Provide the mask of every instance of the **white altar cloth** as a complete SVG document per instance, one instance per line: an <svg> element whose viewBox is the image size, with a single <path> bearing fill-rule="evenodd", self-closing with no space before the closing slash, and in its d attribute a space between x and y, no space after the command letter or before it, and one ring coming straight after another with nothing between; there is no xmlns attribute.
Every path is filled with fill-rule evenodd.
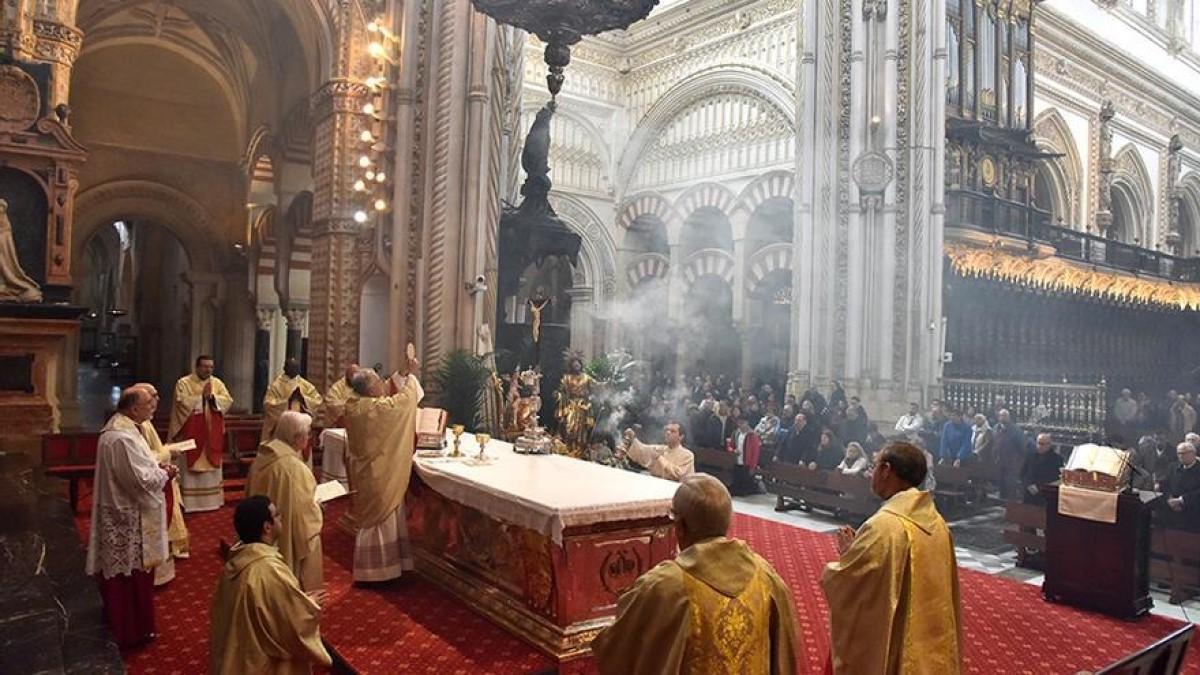
<svg viewBox="0 0 1200 675"><path fill-rule="evenodd" d="M322 481L337 480L344 486L348 486L348 480L347 471L344 460L347 443L346 429L338 428L323 429L319 439L322 449Z"/></svg>
<svg viewBox="0 0 1200 675"><path fill-rule="evenodd" d="M515 453L510 443L494 440L488 444L486 454L494 460L491 464L475 466L464 460L478 455L478 444L472 434L461 436L461 449L466 459L416 457L415 466L419 476L429 487L444 496L497 519L536 531L561 544L564 529L617 521L668 516L678 483L560 455L524 455ZM453 450L452 436L448 433L447 455Z"/></svg>

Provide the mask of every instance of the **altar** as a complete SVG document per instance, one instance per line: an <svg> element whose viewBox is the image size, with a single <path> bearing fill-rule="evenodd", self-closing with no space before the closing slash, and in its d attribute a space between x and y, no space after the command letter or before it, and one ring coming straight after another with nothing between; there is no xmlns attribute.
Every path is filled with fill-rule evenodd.
<svg viewBox="0 0 1200 675"><path fill-rule="evenodd" d="M470 460L479 453L474 437L466 433L461 440L462 459L417 457L407 500L408 524L418 571L509 631L560 661L586 654L594 636L614 619L617 599L644 572L675 554L676 542L669 514L676 483L558 455L525 455L514 453L512 445L494 439L485 450L491 461L483 465Z"/></svg>

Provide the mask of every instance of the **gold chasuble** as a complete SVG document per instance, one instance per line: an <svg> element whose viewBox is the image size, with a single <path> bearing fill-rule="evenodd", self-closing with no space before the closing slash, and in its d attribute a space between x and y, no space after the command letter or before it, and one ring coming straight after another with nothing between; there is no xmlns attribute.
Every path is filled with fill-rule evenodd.
<svg viewBox="0 0 1200 675"><path fill-rule="evenodd" d="M171 479L168 485L167 503L168 537L171 555L178 557L189 557L189 537L182 513L182 503L178 479ZM145 420L140 425L140 429L158 463L163 465L173 463L174 459L169 450L165 448L151 420Z"/></svg>
<svg viewBox="0 0 1200 675"><path fill-rule="evenodd" d="M356 527L362 529L374 527L396 512L403 502L412 470L417 406L423 393L415 377L409 376L400 392L389 396L354 398L347 402L345 412L348 445L346 453L348 476L354 491L351 513Z"/></svg>
<svg viewBox="0 0 1200 675"><path fill-rule="evenodd" d="M344 428L345 424L344 419L345 407L348 401L358 397L344 377L338 379L328 390L324 399L324 405L322 413L322 427L327 428Z"/></svg>
<svg viewBox="0 0 1200 675"><path fill-rule="evenodd" d="M301 376L290 378L285 373L279 375L270 386L263 399L263 425L260 439L265 442L271 439L279 418L287 410L302 412L315 417L322 403L322 396L314 385Z"/></svg>
<svg viewBox="0 0 1200 675"><path fill-rule="evenodd" d="M322 511L315 498L316 483L312 473L295 449L283 440L276 439L260 445L248 476L246 495L265 494L276 505L281 521L277 536L276 546L283 560L294 573L304 590L313 592L323 585L323 566L320 534L323 523Z"/></svg>
<svg viewBox="0 0 1200 675"><path fill-rule="evenodd" d="M833 673L857 675L865 673L950 675L961 672L962 642L958 576L951 533L936 509L930 493L913 488L896 493L859 529L849 549L823 571L822 582L831 613Z"/></svg>
<svg viewBox="0 0 1200 675"><path fill-rule="evenodd" d="M680 552L674 560L662 562L637 580L633 587L620 598L616 621L596 637L591 646L601 675L663 675L679 673L758 675L794 675L797 666L795 618L790 592L773 568L742 541L718 537L701 541Z"/></svg>
<svg viewBox="0 0 1200 675"><path fill-rule="evenodd" d="M222 569L213 599L211 615L210 671L213 675L268 674L293 674L310 673L313 666L330 667L331 659L321 642L319 631L320 608L300 588L295 578L274 546L262 543L239 544L230 549L230 557Z"/></svg>
<svg viewBox="0 0 1200 675"><path fill-rule="evenodd" d="M232 404L232 398L223 382L213 375L204 381L192 373L176 381L168 436L171 442L187 439L195 439L197 448L187 452L187 468L196 472L212 471L221 467L224 450L224 416ZM213 404L203 405L203 390L207 382L212 382Z"/></svg>

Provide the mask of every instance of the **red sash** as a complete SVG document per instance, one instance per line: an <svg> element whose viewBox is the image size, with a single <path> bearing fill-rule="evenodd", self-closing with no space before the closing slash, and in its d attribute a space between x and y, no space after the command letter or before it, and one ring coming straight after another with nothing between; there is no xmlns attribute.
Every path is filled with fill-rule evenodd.
<svg viewBox="0 0 1200 675"><path fill-rule="evenodd" d="M189 468L193 467L200 457L201 451L205 453L210 464L215 467L221 467L225 446L224 414L216 410L206 408L205 412L192 414L178 434L178 438L185 439L194 439L196 443L196 448L187 452L187 463Z"/></svg>

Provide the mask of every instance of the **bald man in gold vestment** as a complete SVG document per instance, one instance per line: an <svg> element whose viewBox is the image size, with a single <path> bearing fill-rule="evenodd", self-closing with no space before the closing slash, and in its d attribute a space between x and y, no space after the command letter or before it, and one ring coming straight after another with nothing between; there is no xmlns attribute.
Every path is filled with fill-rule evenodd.
<svg viewBox="0 0 1200 675"><path fill-rule="evenodd" d="M963 646L956 560L950 530L934 506L931 493L917 489L928 471L924 452L907 442L892 442L880 452L872 478L872 489L884 502L878 511L856 533L845 527L839 534L840 559L827 565L821 580L830 609L832 636L832 664L834 674L908 674L953 675L960 672Z"/></svg>
<svg viewBox="0 0 1200 675"><path fill-rule="evenodd" d="M796 672L796 636L794 612L790 591L770 565L741 541L725 538L733 514L729 492L717 479L705 474L693 474L683 479L673 499L676 532L681 550L675 559L661 563L638 579L632 588L620 598L616 621L593 640L592 648L599 671L604 675L656 675L672 673L737 673L746 675L791 674Z"/></svg>

